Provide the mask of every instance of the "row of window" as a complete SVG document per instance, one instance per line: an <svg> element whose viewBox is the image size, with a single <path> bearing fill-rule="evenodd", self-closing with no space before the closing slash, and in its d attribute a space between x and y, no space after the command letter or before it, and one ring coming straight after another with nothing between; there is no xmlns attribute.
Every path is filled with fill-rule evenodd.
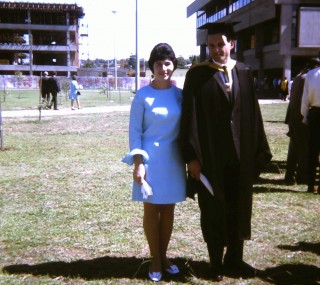
<svg viewBox="0 0 320 285"><path fill-rule="evenodd" d="M218 20L227 16L227 14L230 14L251 3L255 1L253 0L239 0L232 3L226 7L222 7L224 8L220 9L217 7L215 8L220 10L214 12L213 14L209 14L204 11L198 12L197 21L197 28L203 26L204 24L218 21Z"/></svg>

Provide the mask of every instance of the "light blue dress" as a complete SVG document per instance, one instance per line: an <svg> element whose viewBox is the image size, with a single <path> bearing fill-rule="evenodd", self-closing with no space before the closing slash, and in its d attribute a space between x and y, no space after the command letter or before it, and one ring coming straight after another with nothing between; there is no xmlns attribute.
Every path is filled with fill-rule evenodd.
<svg viewBox="0 0 320 285"><path fill-rule="evenodd" d="M70 83L70 87L69 98L71 100L77 100L78 98L77 92L79 89L79 85L77 81L76 80L72 80Z"/></svg>
<svg viewBox="0 0 320 285"><path fill-rule="evenodd" d="M131 105L129 129L129 138L130 152L121 160L129 165L133 165L133 156L136 154L141 154L145 163L146 171L146 181L151 186L153 194L144 200L141 191L141 186L133 180L132 200L157 204L172 204L186 200L186 168L181 156L178 140L180 125L181 108L182 98L182 90L173 85L168 89L162 90L154 89L150 84L138 90Z"/></svg>

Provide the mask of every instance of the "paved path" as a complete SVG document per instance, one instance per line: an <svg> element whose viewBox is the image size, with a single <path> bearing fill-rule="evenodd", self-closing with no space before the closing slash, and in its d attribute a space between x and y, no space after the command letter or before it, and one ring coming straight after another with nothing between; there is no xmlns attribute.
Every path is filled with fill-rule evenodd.
<svg viewBox="0 0 320 285"><path fill-rule="evenodd" d="M92 107L87 107L87 108L71 110L70 108L62 108L58 110L42 110L41 113L41 117L45 117L67 115L79 115L84 114L101 113L105 113L119 111L121 112L130 110L130 105L123 105L119 106L114 106ZM6 111L2 111L2 117L8 117L6 118L15 117L40 117L39 110L35 109L33 110L26 110Z"/></svg>
<svg viewBox="0 0 320 285"><path fill-rule="evenodd" d="M41 117L59 116L64 115L77 115L86 114L99 113L122 112L126 112L130 111L130 105L121 105L119 106L111 106L93 107L89 107L81 109L72 110L69 108L64 108L57 110L41 110ZM6 118L19 117L39 117L39 110L34 109L32 110L26 110L6 111L2 111L2 117ZM259 100L259 104L269 104L286 103L278 99L271 100Z"/></svg>

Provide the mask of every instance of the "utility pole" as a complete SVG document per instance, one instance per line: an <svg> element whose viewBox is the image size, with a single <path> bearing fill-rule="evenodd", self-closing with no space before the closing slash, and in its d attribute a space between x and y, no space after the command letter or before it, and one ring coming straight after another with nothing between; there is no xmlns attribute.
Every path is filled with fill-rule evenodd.
<svg viewBox="0 0 320 285"><path fill-rule="evenodd" d="M136 60L135 77L135 92L140 89L140 65L139 54L138 37L138 0L136 0Z"/></svg>

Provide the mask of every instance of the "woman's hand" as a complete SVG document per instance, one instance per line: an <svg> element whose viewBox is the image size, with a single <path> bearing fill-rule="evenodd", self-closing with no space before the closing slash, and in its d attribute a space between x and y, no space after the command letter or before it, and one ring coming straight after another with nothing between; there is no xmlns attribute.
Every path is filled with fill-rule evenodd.
<svg viewBox="0 0 320 285"><path fill-rule="evenodd" d="M191 160L193 161L189 162L187 166L189 174L190 174L190 176L197 180L201 180L200 179L201 166L199 160L195 159L197 160Z"/></svg>
<svg viewBox="0 0 320 285"><path fill-rule="evenodd" d="M135 165L133 173L133 177L134 181L135 181L140 184L142 184L145 179L145 173L146 175L145 167L143 163L140 164L136 165Z"/></svg>
<svg viewBox="0 0 320 285"><path fill-rule="evenodd" d="M145 180L146 170L145 171L145 166L143 162L142 156L140 155L135 155L134 158L134 165L133 178L137 183L142 184L143 180Z"/></svg>

